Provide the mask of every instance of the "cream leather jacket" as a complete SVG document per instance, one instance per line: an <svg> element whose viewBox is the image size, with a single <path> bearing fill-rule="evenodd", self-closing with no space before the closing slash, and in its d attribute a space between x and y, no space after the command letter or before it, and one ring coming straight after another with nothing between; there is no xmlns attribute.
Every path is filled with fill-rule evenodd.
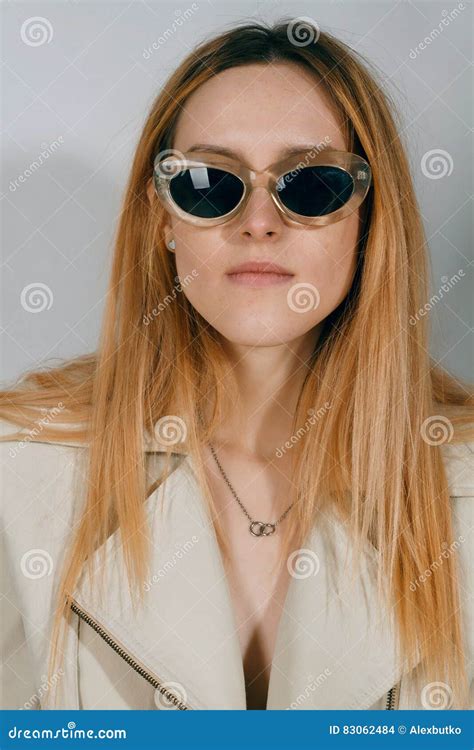
<svg viewBox="0 0 474 750"><path fill-rule="evenodd" d="M56 690L58 709L246 709L245 688L242 660L222 560L213 529L188 456L177 456L174 472L145 501L154 541L150 580L144 582L144 607L133 612L123 564L114 545L116 533L105 542L107 577L102 596L83 575L74 594L73 614L67 635L64 667L48 685L46 678L53 602L62 563L73 526L80 516L85 479L85 447L57 442L0 442L2 475L1 482L4 540L2 635L2 708L51 708L51 697ZM286 603L280 621L269 686L267 709L419 709L450 706L447 694L416 694L410 674L396 669L393 623L375 610L376 550L367 548L361 575L351 587L346 575L335 574L335 560L343 558L349 540L343 527L332 521L314 529L303 552L299 574L290 580ZM458 546L461 580L462 613L467 636L467 662L472 686L474 678L472 571L472 539L474 496L474 444L443 445L451 492L455 539L462 539ZM145 443L150 479L157 478L162 454L158 444L147 438ZM16 426L0 421L2 435L13 432Z"/></svg>

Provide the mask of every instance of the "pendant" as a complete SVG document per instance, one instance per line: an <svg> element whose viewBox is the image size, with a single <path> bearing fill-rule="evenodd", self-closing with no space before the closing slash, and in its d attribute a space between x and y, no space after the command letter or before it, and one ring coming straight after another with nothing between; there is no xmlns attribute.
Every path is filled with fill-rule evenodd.
<svg viewBox="0 0 474 750"><path fill-rule="evenodd" d="M276 525L272 523L267 523L260 521L252 521L249 527L250 533L256 536L266 536L275 533Z"/></svg>

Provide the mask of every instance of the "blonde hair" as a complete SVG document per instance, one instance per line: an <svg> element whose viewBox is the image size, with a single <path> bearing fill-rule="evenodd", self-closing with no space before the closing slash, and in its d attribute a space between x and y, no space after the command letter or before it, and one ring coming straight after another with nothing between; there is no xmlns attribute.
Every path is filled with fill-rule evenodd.
<svg viewBox="0 0 474 750"><path fill-rule="evenodd" d="M404 670L421 662L425 680L440 678L451 684L455 707L466 707L468 695L455 554L444 561L422 587L409 587L452 540L451 503L440 447L423 439L423 426L431 416L451 422L454 442L473 437L473 389L437 366L428 356L428 316L419 316L415 326L408 324L428 299L428 252L405 151L392 112L394 108L365 59L323 30L314 44L296 45L290 40L288 20L272 25L245 23L204 42L181 63L154 101L139 140L123 202L101 335L97 351L43 371L29 372L11 389L0 393L0 415L19 426L32 428L38 417L38 409L50 409L62 401L61 422L79 428L65 431L53 422L42 428L43 439L80 440L90 447L86 504L59 581L50 668L53 673L60 648L60 630L70 616L70 595L92 555L116 527L120 529L130 589L141 599L147 574L151 540L144 533L145 463L142 438L163 416L180 415L187 427L185 450L193 456L225 559L228 553L202 465L202 445L210 440L238 396L235 380L224 353L219 336L180 293L154 317L147 314L175 289L175 257L165 246L163 228L165 213L158 199L151 206L146 193L156 153L171 148L177 119L190 94L222 70L241 65L292 62L316 77L326 89L343 120L351 150L364 156L372 166L373 180L357 250L357 268L349 295L325 321L294 415L294 434L301 435L292 448L299 500L285 521L287 550L303 541L321 512L333 511L350 524L355 567L367 539L379 551L378 595L394 608ZM325 415L302 432L309 412ZM203 406L211 404L210 418L202 420Z"/></svg>

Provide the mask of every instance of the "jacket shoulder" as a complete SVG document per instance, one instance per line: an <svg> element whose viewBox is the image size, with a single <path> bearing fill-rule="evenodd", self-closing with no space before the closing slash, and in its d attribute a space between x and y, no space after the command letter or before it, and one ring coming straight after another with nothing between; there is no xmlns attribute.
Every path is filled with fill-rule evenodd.
<svg viewBox="0 0 474 750"><path fill-rule="evenodd" d="M68 525L78 492L85 483L85 459L86 449L49 442L38 441L38 437L10 422L0 418L1 510L6 529L14 529L21 517L24 529L47 525L47 519L54 519L58 524L58 517ZM22 432L22 437L9 438L10 434Z"/></svg>
<svg viewBox="0 0 474 750"><path fill-rule="evenodd" d="M466 569L470 571L472 564L472 539L474 531L474 441L461 443L443 445L443 453L450 495L452 500L451 507L454 533L462 542L469 540L467 544L463 544L462 557L465 557Z"/></svg>
<svg viewBox="0 0 474 750"><path fill-rule="evenodd" d="M449 490L452 497L470 497L474 496L474 441L468 441L456 443L446 443L441 446L444 463L446 471Z"/></svg>
<svg viewBox="0 0 474 750"><path fill-rule="evenodd" d="M71 434L71 438L67 439L65 432L74 432L74 427L80 428L80 425L55 422L55 426L59 426L64 433L64 437L52 439L46 437L44 428L46 419L39 418L36 426L32 429L20 426L10 421L0 417L0 446L5 442L10 445L16 442L24 444L29 443L35 446L41 444L56 445L60 446L85 448L88 445L79 441Z"/></svg>
<svg viewBox="0 0 474 750"><path fill-rule="evenodd" d="M2 562L0 577L0 589L3 595L0 602L0 619L5 625L0 636L0 660L3 664L0 686L2 708L29 708L35 695L36 661L39 647L38 624L46 622L50 616L57 579L56 572L60 570L71 531L81 508L81 492L86 483L80 458L84 454L80 449L59 444L33 441L37 436L4 419L0 419L0 502L1 518L0 551ZM9 437L18 432L22 433L21 437Z"/></svg>
<svg viewBox="0 0 474 750"><path fill-rule="evenodd" d="M474 441L461 443L445 444L443 448L448 483L452 500L451 504L453 541L443 552L444 555L454 551L457 557L461 602L461 609L466 640L465 645L467 652L467 664L470 681L474 681L474 581L472 577L474 541Z"/></svg>

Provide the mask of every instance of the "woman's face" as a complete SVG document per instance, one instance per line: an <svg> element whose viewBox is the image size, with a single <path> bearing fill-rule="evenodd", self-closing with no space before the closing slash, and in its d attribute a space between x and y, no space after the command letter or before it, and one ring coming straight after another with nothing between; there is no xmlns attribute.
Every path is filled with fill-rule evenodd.
<svg viewBox="0 0 474 750"><path fill-rule="evenodd" d="M360 221L359 210L334 224L316 227L289 222L279 211L264 187L254 189L243 212L226 223L210 228L196 227L171 215L165 227L166 242L174 238L177 270L180 280L193 279L183 283L183 292L197 311L226 339L234 344L267 346L286 343L315 335L315 327L335 309L348 293L354 273ZM327 143L331 149L348 150L339 123L324 92L310 75L293 64L280 63L269 65L251 65L222 71L191 95L179 117L173 148L185 153L196 143L228 148L251 169L260 170L285 157L285 149L299 147L304 151ZM253 260L277 263L292 274L267 285L245 283L245 279L227 273L236 265ZM149 198L153 199L153 186L149 184Z"/></svg>

